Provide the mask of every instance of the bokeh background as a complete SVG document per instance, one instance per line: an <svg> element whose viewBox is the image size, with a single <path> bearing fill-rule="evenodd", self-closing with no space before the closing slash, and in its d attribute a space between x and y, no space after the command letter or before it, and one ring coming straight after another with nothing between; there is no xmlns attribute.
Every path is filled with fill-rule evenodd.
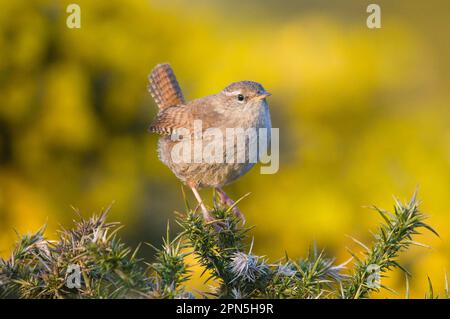
<svg viewBox="0 0 450 319"><path fill-rule="evenodd" d="M247 79L260 82L274 95L270 98L273 126L281 128L280 171L274 175L261 175L257 168L226 189L233 198L252 193L240 206L250 225L256 225L254 251L275 260L284 256L286 250L291 258L303 257L313 241L342 263L350 257L345 247L356 248L346 233L370 244L370 230L375 230L380 220L377 214L362 206L373 204L386 208L392 208L392 194L407 200L417 186L431 225L441 234L440 239L427 233L418 239L433 248L413 248L401 257L402 264L412 272L411 288L413 297L423 297L429 275L438 291L442 292L450 258L450 91L449 1L376 1L382 7L382 29L371 30L366 27L368 1L274 1L109 0L103 1L0 0L0 255L7 256L16 237L14 230L31 233L47 222L49 236L53 237L59 224L68 226L75 216L71 204L88 216L115 201L109 219L124 222L123 237L131 246L143 241L158 244L164 233L167 220L174 220L174 210L184 210L179 182L157 158L155 149L157 137L147 134L146 129L156 112L156 107L146 89L148 72L159 62L171 62L188 99L218 92L230 82ZM81 6L81 29L68 29L66 7L71 1ZM405 280L401 271L395 271L383 282L404 294ZM193 288L203 289L202 280L195 278ZM142 248L141 255L151 256L151 248ZM376 297L396 297L393 293L383 292ZM203 197L211 199L211 191L203 191Z"/></svg>

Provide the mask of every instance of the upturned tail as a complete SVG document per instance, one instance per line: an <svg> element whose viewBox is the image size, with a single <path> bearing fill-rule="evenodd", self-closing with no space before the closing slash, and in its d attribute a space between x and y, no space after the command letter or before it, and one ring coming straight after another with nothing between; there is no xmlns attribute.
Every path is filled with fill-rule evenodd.
<svg viewBox="0 0 450 319"><path fill-rule="evenodd" d="M148 90L151 94L156 103L160 109L164 109L175 105L184 104L185 100L179 84L171 67L169 64L158 64L153 70L149 76L149 81Z"/></svg>

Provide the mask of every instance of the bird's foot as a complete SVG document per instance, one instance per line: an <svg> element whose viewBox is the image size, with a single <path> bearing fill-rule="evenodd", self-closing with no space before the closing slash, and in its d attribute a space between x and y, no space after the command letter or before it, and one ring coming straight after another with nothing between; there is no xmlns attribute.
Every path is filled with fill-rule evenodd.
<svg viewBox="0 0 450 319"><path fill-rule="evenodd" d="M222 189L218 188L216 188L217 191L219 195L219 199L222 204L227 206L232 207L232 211L235 216L242 220L242 224L244 225L246 221L245 217L244 215L236 205L236 204Z"/></svg>
<svg viewBox="0 0 450 319"><path fill-rule="evenodd" d="M197 200L202 211L203 216L204 220L207 225L212 225L218 232L222 230L226 225L222 221L214 219L210 214L203 201L201 198L199 193L195 185L196 184L188 184L191 188Z"/></svg>
<svg viewBox="0 0 450 319"><path fill-rule="evenodd" d="M237 216L240 220L241 219L243 225L245 225L246 221L244 214L243 214L237 206L236 206L234 207L233 207L232 211L236 217Z"/></svg>
<svg viewBox="0 0 450 319"><path fill-rule="evenodd" d="M212 216L210 214L208 211L203 211L203 217L206 225L212 225L215 229L218 233L219 232L226 228L226 223L220 220L216 219Z"/></svg>

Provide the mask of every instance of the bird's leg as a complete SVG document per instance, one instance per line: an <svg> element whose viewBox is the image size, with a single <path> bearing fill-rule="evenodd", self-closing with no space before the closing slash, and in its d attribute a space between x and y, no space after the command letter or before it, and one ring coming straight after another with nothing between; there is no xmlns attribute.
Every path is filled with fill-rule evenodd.
<svg viewBox="0 0 450 319"><path fill-rule="evenodd" d="M223 223L214 219L209 213L209 212L204 203L196 187L192 185L189 185L200 206L201 207L204 220L208 223L212 223L217 232L221 231L221 227L219 225L223 226Z"/></svg>
<svg viewBox="0 0 450 319"><path fill-rule="evenodd" d="M219 199L222 204L227 205L231 207L231 206L235 205L235 202L220 188L216 188L216 192L217 191L219 195ZM232 211L237 217L241 219L243 224L245 224L246 220L244 215L243 214L236 205L232 209Z"/></svg>
<svg viewBox="0 0 450 319"><path fill-rule="evenodd" d="M213 219L209 213L209 212L204 203L196 187L190 185L190 187L200 206L202 211L203 216L206 222L207 221L212 221Z"/></svg>

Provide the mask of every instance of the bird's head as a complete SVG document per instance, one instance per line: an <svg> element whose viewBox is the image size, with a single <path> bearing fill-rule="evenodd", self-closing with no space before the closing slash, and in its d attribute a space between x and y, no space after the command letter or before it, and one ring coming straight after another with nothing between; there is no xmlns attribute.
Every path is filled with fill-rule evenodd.
<svg viewBox="0 0 450 319"><path fill-rule="evenodd" d="M226 102L226 104L229 108L242 109L249 106L256 106L260 105L265 102L265 98L272 95L266 91L261 84L251 81L241 81L239 82L235 82L229 85L220 93Z"/></svg>

